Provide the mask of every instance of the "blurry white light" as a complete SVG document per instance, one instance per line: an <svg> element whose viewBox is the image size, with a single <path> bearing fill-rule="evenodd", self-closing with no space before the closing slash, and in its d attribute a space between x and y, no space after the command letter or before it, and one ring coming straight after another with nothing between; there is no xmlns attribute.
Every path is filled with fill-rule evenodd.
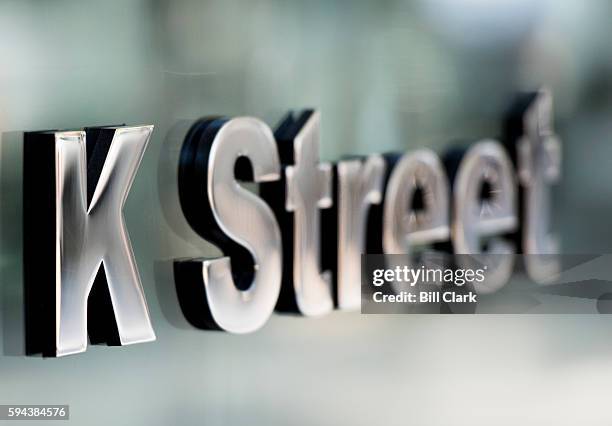
<svg viewBox="0 0 612 426"><path fill-rule="evenodd" d="M532 26L547 0L424 0L420 1L425 19L431 24L433 29L450 40L457 43L474 46L484 46L504 44L512 42L526 34Z"/></svg>

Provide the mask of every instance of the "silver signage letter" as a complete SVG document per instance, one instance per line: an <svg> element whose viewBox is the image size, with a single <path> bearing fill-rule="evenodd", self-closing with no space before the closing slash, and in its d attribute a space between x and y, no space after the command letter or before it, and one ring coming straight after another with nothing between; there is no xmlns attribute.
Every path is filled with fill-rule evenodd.
<svg viewBox="0 0 612 426"><path fill-rule="evenodd" d="M361 254L365 252L367 216L371 205L380 204L382 200L383 184L386 166L384 159L379 155L371 155L364 161L358 159L341 161L337 165L338 193L337 197L338 209L338 254L337 259L338 305L340 309L354 309L359 308L361 301Z"/></svg>
<svg viewBox="0 0 612 426"><path fill-rule="evenodd" d="M383 251L388 254L410 254L414 245L424 245L447 240L449 236L449 189L446 174L438 156L433 151L422 149L402 156L393 169L387 185L383 215Z"/></svg>
<svg viewBox="0 0 612 426"><path fill-rule="evenodd" d="M475 289L480 293L491 293L504 286L511 274L514 263L514 248L512 244L494 236L515 231L517 227L515 178L511 161L502 145L498 141L484 140L472 146L461 159L454 183L452 242L459 266L466 268L486 268L484 283L475 283ZM489 238L487 251L482 257L482 238ZM475 256L460 256L468 254Z"/></svg>
<svg viewBox="0 0 612 426"><path fill-rule="evenodd" d="M523 136L518 140L517 151L518 174L523 193L524 211L522 212L523 218L523 229L522 242L526 269L530 277L535 281L544 283L554 280L560 269L560 264L557 256L559 245L555 236L549 233L549 224L551 211L550 190L549 186L559 180L561 160L561 145L552 128L552 96L550 92L543 90L536 94L535 98L527 109L523 117Z"/></svg>
<svg viewBox="0 0 612 426"><path fill-rule="evenodd" d="M24 255L26 292L40 303L27 306L26 322L35 321L32 312L39 315L38 329L32 333L42 340L30 348L48 355L61 356L85 351L88 339L88 318L91 343L105 342L123 345L152 341L155 337L128 235L123 219L122 209L154 126L140 127L94 128L83 131L25 134L24 161ZM103 304L114 314L116 333L102 331L103 326L101 309Z"/></svg>
<svg viewBox="0 0 612 426"><path fill-rule="evenodd" d="M195 123L186 138L181 153L179 169L179 195L183 211L189 223L201 236L214 242L226 256L215 259L193 259L175 262L175 277L179 301L187 319L196 327L222 330L235 333L253 332L264 325L271 315L277 302L281 284L282 252L280 231L273 213L268 205L254 193L241 186L238 180L261 183L280 180L280 163L272 131L266 124L255 118L242 117L231 119L204 119Z"/></svg>
<svg viewBox="0 0 612 426"><path fill-rule="evenodd" d="M307 316L318 316L333 310L333 302L330 271L321 272L321 210L332 206L331 189L331 164L319 163L320 116L318 112L306 111L296 118L291 115L281 124L275 134L282 162L285 167L284 182L265 188L262 194L274 210L283 230L284 263L283 278L283 287L279 301L279 310L297 312Z"/></svg>

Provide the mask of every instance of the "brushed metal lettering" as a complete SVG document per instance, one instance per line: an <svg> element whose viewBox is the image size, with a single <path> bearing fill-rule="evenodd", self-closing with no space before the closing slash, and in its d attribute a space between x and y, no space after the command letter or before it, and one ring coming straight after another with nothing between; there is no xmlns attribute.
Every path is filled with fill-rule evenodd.
<svg viewBox="0 0 612 426"><path fill-rule="evenodd" d="M247 189L235 177L235 167L240 158L247 159L252 169L252 180L257 183L280 180L280 163L273 134L269 127L258 119L247 117L231 119L219 119L203 124L203 135L193 142L199 145L194 152L194 163L184 166L204 169L193 170L196 174L201 173L203 178L200 182L190 182L187 174L179 177L179 185L187 188L189 184L194 190L182 189L182 205L188 219L196 231L219 246L222 251L236 253L236 243L246 250L252 259L240 261L228 255L214 259L196 259L178 262L177 288L194 285L203 287L204 294L195 306L207 315L202 322L206 328L215 328L234 333L250 333L262 327L272 314L280 291L282 267L282 247L280 231L273 212L261 198ZM202 210L193 210L189 201L205 203ZM236 282L233 272L242 277L249 282ZM202 163L196 158L206 158Z"/></svg>
<svg viewBox="0 0 612 426"><path fill-rule="evenodd" d="M465 154L461 160L454 184L453 216L451 237L455 253L460 255L455 258L460 267L469 268L486 268L484 283L474 283L476 291L483 294L496 291L507 282L513 270L515 249L513 245L497 235L514 232L518 225L516 209L516 186L515 177L511 161L504 148L498 141L484 140L473 145ZM488 250L483 251L483 238L487 239ZM460 256L467 254L474 256Z"/></svg>
<svg viewBox="0 0 612 426"><path fill-rule="evenodd" d="M449 189L446 174L439 158L434 152L426 149L404 154L392 171L387 185L383 217L383 251L388 254L410 254L413 246L424 245L447 240L449 236ZM418 210L412 205L416 191L421 191L423 206Z"/></svg>
<svg viewBox="0 0 612 426"><path fill-rule="evenodd" d="M123 220L122 209L154 126L116 128L91 202L87 204L87 180L86 135L83 131L55 133L56 159L56 274L55 280L56 294L56 357L85 351L87 344L87 300L99 268L103 266L111 299L121 345L153 341L155 337L128 234Z"/></svg>
<svg viewBox="0 0 612 426"><path fill-rule="evenodd" d="M381 155L372 155L363 160L358 159L341 161L337 163L338 187L338 255L337 259L338 283L338 305L340 309L358 309L361 303L361 254L365 252L367 216L371 205L381 204L383 193L384 176L387 165Z"/></svg>
<svg viewBox="0 0 612 426"><path fill-rule="evenodd" d="M551 93L546 90L540 90L524 115L523 124L524 135L519 139L517 147L518 178L523 190L523 245L522 249L525 254L525 266L528 274L534 281L545 283L554 280L560 270L560 261L556 255L559 251L559 243L557 237L550 232L551 199L550 186L559 181L561 170L561 144L554 132L552 124L553 116L553 101Z"/></svg>

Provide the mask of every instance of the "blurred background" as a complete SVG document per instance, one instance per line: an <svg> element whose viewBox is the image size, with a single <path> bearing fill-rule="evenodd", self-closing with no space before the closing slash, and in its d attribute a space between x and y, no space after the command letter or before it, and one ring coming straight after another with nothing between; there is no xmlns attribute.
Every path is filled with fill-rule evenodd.
<svg viewBox="0 0 612 426"><path fill-rule="evenodd" d="M555 188L554 223L565 253L612 254L612 184L612 41L612 3L606 0L353 0L286 1L270 0L6 1L0 2L0 129L2 136L0 171L0 333L0 404L70 404L72 424L335 425L339 424L432 425L610 425L612 418L607 397L612 377L612 319L607 316L367 316L356 313L335 313L317 320L275 315L261 331L243 337L189 328L178 309L170 267L174 258L216 255L220 252L191 232L181 217L176 196L176 159L186 121L212 114L256 116L274 126L290 108L317 107L322 113L321 158L333 161L345 155L430 147L441 153L453 143L500 135L503 114L516 91L548 86L555 96L555 125L564 147L562 182ZM22 354L21 159L15 131L117 124L155 124L154 134L126 204L125 217L158 339L155 343L121 347L90 347L86 353L61 359L27 358Z"/></svg>

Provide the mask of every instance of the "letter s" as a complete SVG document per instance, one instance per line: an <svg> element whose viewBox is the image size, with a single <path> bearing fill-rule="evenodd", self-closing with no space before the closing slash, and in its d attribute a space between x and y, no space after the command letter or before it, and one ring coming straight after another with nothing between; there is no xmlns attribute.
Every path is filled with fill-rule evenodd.
<svg viewBox="0 0 612 426"><path fill-rule="evenodd" d="M257 183L280 180L280 163L273 134L266 124L254 118L241 117L228 120L224 118L203 119L195 123L187 135L181 151L179 170L179 196L182 208L188 222L198 234L219 246L226 256L214 259L194 259L175 262L175 279L180 305L187 319L196 327L217 329L238 333L248 333L260 328L272 314L278 298L281 282L282 249L280 231L272 210L262 199L242 186L237 179L253 181Z"/></svg>

